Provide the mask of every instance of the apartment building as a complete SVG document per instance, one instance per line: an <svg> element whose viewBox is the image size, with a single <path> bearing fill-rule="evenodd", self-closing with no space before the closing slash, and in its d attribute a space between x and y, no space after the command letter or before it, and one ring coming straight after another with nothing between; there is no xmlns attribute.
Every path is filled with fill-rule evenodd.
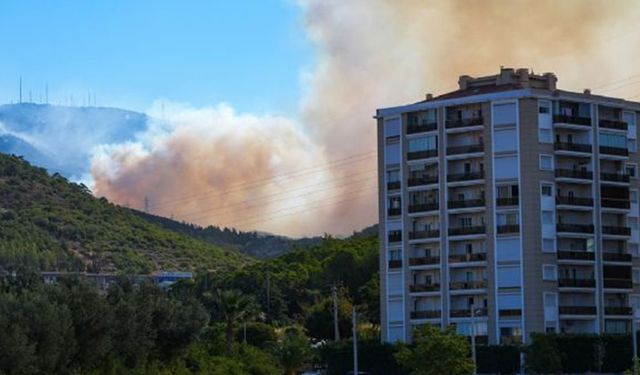
<svg viewBox="0 0 640 375"><path fill-rule="evenodd" d="M458 90L412 104L377 110L380 226L381 321L384 341L410 341L414 327L427 324L443 327L454 324L458 332L492 343L526 342L532 332L603 333L623 333L631 330L633 308L640 307L640 272L637 139L640 116L640 103L592 94L589 90L579 93L556 89L557 77L551 73L536 75L526 69L501 69L498 75L474 78L461 75Z"/></svg>

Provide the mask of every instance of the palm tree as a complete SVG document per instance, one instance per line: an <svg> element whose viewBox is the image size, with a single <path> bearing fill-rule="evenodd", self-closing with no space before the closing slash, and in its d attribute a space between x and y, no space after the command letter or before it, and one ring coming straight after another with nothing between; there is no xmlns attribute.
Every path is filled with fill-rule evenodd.
<svg viewBox="0 0 640 375"><path fill-rule="evenodd" d="M253 297L244 294L238 290L216 290L213 296L215 311L216 316L225 323L225 335L228 351L231 352L234 338L234 323L239 322L243 322L253 318L257 312L257 306Z"/></svg>

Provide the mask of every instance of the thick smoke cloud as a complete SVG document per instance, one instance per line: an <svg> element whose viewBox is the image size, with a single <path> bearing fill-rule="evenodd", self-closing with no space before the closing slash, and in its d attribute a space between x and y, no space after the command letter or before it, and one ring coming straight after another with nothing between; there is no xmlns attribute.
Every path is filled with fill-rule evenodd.
<svg viewBox="0 0 640 375"><path fill-rule="evenodd" d="M640 15L640 5L635 1L581 0L445 1L399 0L309 0L299 2L305 13L303 23L310 40L316 47L318 59L301 102L299 119L236 114L228 107L202 108L174 107L135 143L104 146L94 158L93 171L96 193L141 209L145 195L149 197L152 212L202 224L232 225L244 229L260 229L292 235L328 232L342 234L377 221L377 211L375 168L375 123L371 118L376 108L421 100L427 92L439 93L454 89L460 74L478 75L496 73L500 65L515 67L532 67L537 73L552 71L558 74L560 87L578 90L636 74L633 63L640 57L637 20ZM317 172L301 176L282 173L317 167ZM243 188L242 184L257 180L266 182ZM161 117L157 105L151 112L157 118ZM203 192L209 195L196 199Z"/></svg>

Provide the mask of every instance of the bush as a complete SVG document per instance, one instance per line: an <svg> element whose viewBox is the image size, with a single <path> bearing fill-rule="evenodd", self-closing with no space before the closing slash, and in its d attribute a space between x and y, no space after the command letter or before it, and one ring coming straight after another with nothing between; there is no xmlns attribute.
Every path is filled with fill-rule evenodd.
<svg viewBox="0 0 640 375"><path fill-rule="evenodd" d="M397 348L393 344L382 343L378 340L363 340L358 342L359 370L368 372L372 375L401 374L400 367L394 356ZM326 344L320 348L319 352L321 364L327 367L330 375L342 375L353 369L353 345L352 340L343 340L339 342L333 342Z"/></svg>
<svg viewBox="0 0 640 375"><path fill-rule="evenodd" d="M268 324L258 322L246 323L246 338L247 344L264 349L274 344L277 340L277 335L273 327ZM241 343L244 339L244 328L240 327L236 333L236 340Z"/></svg>
<svg viewBox="0 0 640 375"><path fill-rule="evenodd" d="M515 374L519 372L520 368L520 348L516 346L507 345L497 346L476 346L477 373L506 374Z"/></svg>

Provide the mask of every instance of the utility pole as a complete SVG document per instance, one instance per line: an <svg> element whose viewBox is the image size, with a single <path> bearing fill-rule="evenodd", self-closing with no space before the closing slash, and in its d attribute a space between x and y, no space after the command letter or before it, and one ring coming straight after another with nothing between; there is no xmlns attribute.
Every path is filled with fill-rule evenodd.
<svg viewBox="0 0 640 375"><path fill-rule="evenodd" d="M356 308L357 307L353 306L352 313L352 326L353 334L352 332L353 340L353 353L354 351L353 358L353 371L354 375L359 375L358 364L358 359L357 336L357 317Z"/></svg>
<svg viewBox="0 0 640 375"><path fill-rule="evenodd" d="M339 341L340 340L340 336L338 320L338 305L337 286L334 284L332 287L333 310L334 326L334 337L335 341Z"/></svg>
<svg viewBox="0 0 640 375"><path fill-rule="evenodd" d="M476 355L475 334L476 336L475 327L475 309L473 304L472 303L470 307L471 311L471 347L473 364L474 366L472 374L476 375Z"/></svg>

